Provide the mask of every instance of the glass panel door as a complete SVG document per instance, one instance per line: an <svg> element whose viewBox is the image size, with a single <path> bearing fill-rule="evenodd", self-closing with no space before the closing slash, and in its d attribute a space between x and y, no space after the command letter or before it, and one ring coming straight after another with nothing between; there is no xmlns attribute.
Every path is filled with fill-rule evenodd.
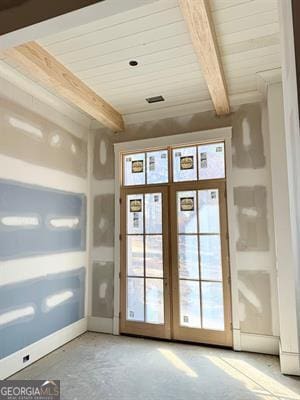
<svg viewBox="0 0 300 400"><path fill-rule="evenodd" d="M120 282L121 286L120 299L121 310L120 319L120 332L138 335L228 346L232 346L232 340L227 219L227 208L225 196L226 182L225 142L220 142L204 143L143 150L134 153L122 155L121 218L121 267Z"/></svg>
<svg viewBox="0 0 300 400"><path fill-rule="evenodd" d="M230 310L229 277L227 239L225 189L224 182L213 181L190 184L186 183L178 184L173 188L171 206L175 211L172 218L176 225L173 230L172 249L172 282L174 294L173 301L173 330L175 339L229 345L231 344Z"/></svg>
<svg viewBox="0 0 300 400"><path fill-rule="evenodd" d="M151 331L150 336L165 338L170 338L170 300L169 285L168 240L167 189L159 187L137 189L133 188L124 189L122 199L123 206L122 219L122 261L121 284L122 288L121 311L121 332L148 336Z"/></svg>

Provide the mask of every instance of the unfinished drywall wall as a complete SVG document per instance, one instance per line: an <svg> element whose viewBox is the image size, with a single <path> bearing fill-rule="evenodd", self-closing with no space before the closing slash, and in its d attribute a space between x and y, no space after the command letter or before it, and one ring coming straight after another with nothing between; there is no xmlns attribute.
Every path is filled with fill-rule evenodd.
<svg viewBox="0 0 300 400"><path fill-rule="evenodd" d="M86 211L87 175L87 143L51 121L51 107L45 116L38 115L18 103L18 95L13 102L13 88L8 101L4 93L0 91L0 365L6 361L6 357L80 320L85 317L86 277ZM32 97L16 89L24 102L32 103Z"/></svg>
<svg viewBox="0 0 300 400"><path fill-rule="evenodd" d="M6 285L0 288L0 341L1 345L0 350L0 359L5 357L75 322L84 317L85 279L85 267L80 268L80 269L41 276L37 278L27 280Z"/></svg>
<svg viewBox="0 0 300 400"><path fill-rule="evenodd" d="M93 170L92 185L93 207L93 235L92 263L93 267L92 274L92 283L91 288L92 292L91 301L91 316L101 319L110 319L113 317L114 259L113 255L114 249L114 203L115 199L114 192L114 151L110 133L100 132L94 133L93 144Z"/></svg>
<svg viewBox="0 0 300 400"><path fill-rule="evenodd" d="M94 219L93 242L95 247L103 246L107 246L114 247L114 207L111 206L114 204L114 194L99 194L94 197Z"/></svg>
<svg viewBox="0 0 300 400"><path fill-rule="evenodd" d="M86 210L85 197L82 195L59 191L48 188L47 189L32 185L0 179L0 191L1 195L0 206L0 260L4 260L28 257L36 255L52 254L73 251L84 251L86 247Z"/></svg>
<svg viewBox="0 0 300 400"><path fill-rule="evenodd" d="M113 289L114 267L112 262L103 262L95 261L93 264L93 269L92 304L92 316L103 318L113 318L113 300L114 294Z"/></svg>
<svg viewBox="0 0 300 400"><path fill-rule="evenodd" d="M269 237L267 221L267 194L265 186L242 186L234 188L234 204L237 208L238 228L238 237L236 245L238 251L269 251Z"/></svg>
<svg viewBox="0 0 300 400"><path fill-rule="evenodd" d="M278 336L278 320L276 278L274 250L273 216L271 194L269 148L267 119L265 105L260 103L253 103L234 107L230 115L222 117L216 116L214 112L207 112L181 117L164 119L131 125L127 125L126 131L110 136L110 141L119 142L205 130L229 126L233 127L232 140L232 175L235 218L234 224L235 228L235 250L231 257L236 262L238 273L239 306L238 312L241 332L274 336ZM109 136L109 132L101 129L97 134L99 138ZM112 171L111 167L105 166L106 170ZM99 224L99 215L94 223ZM99 153L99 145L94 153ZM111 215L114 207L111 203Z"/></svg>
<svg viewBox="0 0 300 400"><path fill-rule="evenodd" d="M253 332L253 326L255 326L255 333L257 334L270 335L270 327L272 327L272 305L270 301L271 297L271 289L270 274L266 271L261 271L243 270L238 272L240 296L240 323L242 332Z"/></svg>
<svg viewBox="0 0 300 400"><path fill-rule="evenodd" d="M74 175L82 177L86 177L87 171L87 150L86 143L50 121L34 113L15 103L4 98L0 98L0 123L1 129L0 142L1 154L28 162L33 164L58 170Z"/></svg>
<svg viewBox="0 0 300 400"><path fill-rule="evenodd" d="M262 115L261 106L258 104L250 104L239 107L232 116L233 140L233 145L236 150L233 155L233 164L238 168L250 168L257 169L264 168L266 163L264 149L264 143L262 129Z"/></svg>
<svg viewBox="0 0 300 400"><path fill-rule="evenodd" d="M114 151L111 138L109 134L101 133L95 135L94 140L94 146L93 169L93 177L97 180L105 180L114 178L114 164L111 162L114 158Z"/></svg>

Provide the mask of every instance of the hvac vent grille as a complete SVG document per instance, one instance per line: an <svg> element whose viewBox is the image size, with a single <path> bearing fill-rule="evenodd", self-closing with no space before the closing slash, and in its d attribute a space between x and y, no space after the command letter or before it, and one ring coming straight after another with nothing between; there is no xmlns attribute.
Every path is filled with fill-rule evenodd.
<svg viewBox="0 0 300 400"><path fill-rule="evenodd" d="M164 96L158 95L160 96L157 96L146 98L146 101L149 103L153 103L165 101L166 100L162 97Z"/></svg>

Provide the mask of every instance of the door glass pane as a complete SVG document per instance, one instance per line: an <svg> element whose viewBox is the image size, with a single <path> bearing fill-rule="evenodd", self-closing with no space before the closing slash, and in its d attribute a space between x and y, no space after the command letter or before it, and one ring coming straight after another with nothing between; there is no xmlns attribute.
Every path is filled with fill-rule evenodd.
<svg viewBox="0 0 300 400"><path fill-rule="evenodd" d="M220 235L200 235L200 248L201 270L201 280L215 280L222 281L222 269L221 250Z"/></svg>
<svg viewBox="0 0 300 400"><path fill-rule="evenodd" d="M197 152L196 147L187 147L181 148L173 149L173 178L174 182L185 181L197 180Z"/></svg>
<svg viewBox="0 0 300 400"><path fill-rule="evenodd" d="M199 217L200 233L220 233L219 208L219 196L218 189L214 189L212 190L202 190L198 191L199 213Z"/></svg>
<svg viewBox="0 0 300 400"><path fill-rule="evenodd" d="M180 280L180 322L181 326L194 327L199 328L201 327L200 308L200 296L199 283L198 281L194 281Z"/></svg>
<svg viewBox="0 0 300 400"><path fill-rule="evenodd" d="M163 150L161 151L147 152L147 184L164 183L168 182L168 150Z"/></svg>
<svg viewBox="0 0 300 400"><path fill-rule="evenodd" d="M146 322L151 323L160 324L164 324L164 308L163 285L163 279L146 279Z"/></svg>
<svg viewBox="0 0 300 400"><path fill-rule="evenodd" d="M222 283L214 282L202 282L202 310L203 324L203 328L217 330L224 330L224 317L223 296L223 292Z"/></svg>
<svg viewBox="0 0 300 400"><path fill-rule="evenodd" d="M141 235L139 236L127 236L127 275L132 276L144 276L144 247L143 236Z"/></svg>
<svg viewBox="0 0 300 400"><path fill-rule="evenodd" d="M144 321L144 278L128 278L127 281L127 320Z"/></svg>
<svg viewBox="0 0 300 400"><path fill-rule="evenodd" d="M163 197L162 192L152 193L127 195L126 200L127 215L126 254L127 270L126 268L127 290L127 302L126 319L132 321L139 321L147 323L160 324L164 324L164 309L163 250L162 205Z"/></svg>
<svg viewBox="0 0 300 400"><path fill-rule="evenodd" d="M145 240L146 246L146 276L159 277L163 277L163 258L162 239L162 235L153 235L149 236L146 236Z"/></svg>
<svg viewBox="0 0 300 400"><path fill-rule="evenodd" d="M199 279L199 268L198 245L198 235L179 235L178 238L178 249L179 271L179 277L182 278Z"/></svg>
<svg viewBox="0 0 300 400"><path fill-rule="evenodd" d="M143 223L143 196L144 195L141 194L137 195L128 195L127 198L127 233L130 234L142 234L144 230Z"/></svg>
<svg viewBox="0 0 300 400"><path fill-rule="evenodd" d="M140 153L138 154L133 154L124 156L123 160L124 176L124 184L125 186L132 185L136 185L145 184L145 153Z"/></svg>
<svg viewBox="0 0 300 400"><path fill-rule="evenodd" d="M198 228L197 227L197 210L196 191L187 191L183 192L177 192L177 209L178 229L178 233L197 233Z"/></svg>
<svg viewBox="0 0 300 400"><path fill-rule="evenodd" d="M224 143L216 143L212 144L202 145L198 147L198 153L199 175L200 180L206 179L210 179L225 178L225 166L224 147Z"/></svg>
<svg viewBox="0 0 300 400"><path fill-rule="evenodd" d="M151 193L145 195L145 233L162 233L162 193Z"/></svg>

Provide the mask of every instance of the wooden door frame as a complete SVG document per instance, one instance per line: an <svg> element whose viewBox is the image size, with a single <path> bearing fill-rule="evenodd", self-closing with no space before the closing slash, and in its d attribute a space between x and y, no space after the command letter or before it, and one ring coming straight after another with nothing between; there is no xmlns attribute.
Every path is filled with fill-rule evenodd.
<svg viewBox="0 0 300 400"><path fill-rule="evenodd" d="M144 185L146 186L126 187L121 188L121 205L120 210L121 232L120 236L121 248L120 267L121 265L120 274L120 333L126 333L159 338L170 339L171 337L171 317L170 313L171 307L170 300L171 296L170 287L170 272L169 267L170 263L169 258L169 223L168 200L169 194L167 185ZM126 196L132 194L147 194L150 193L162 193L162 220L163 252L163 256L164 276L163 280L164 284L164 325L158 324L153 324L144 322L128 321L126 318L127 298L126 261L126 219L127 211Z"/></svg>
<svg viewBox="0 0 300 400"><path fill-rule="evenodd" d="M172 293L173 335L174 339L194 342L228 346L232 346L233 342L232 337L231 295L230 282L229 252L228 241L227 209L226 200L226 183L225 179L216 179L212 180L207 180L177 183L172 184L170 188L171 214L171 219L174 223L171 235L172 250L171 254L172 264ZM178 255L177 248L177 209L176 192L184 191L209 190L210 189L218 189L219 191L221 248L222 266L223 299L224 309L224 319L225 327L224 331L219 331L206 329L185 327L180 326L179 297Z"/></svg>
<svg viewBox="0 0 300 400"><path fill-rule="evenodd" d="M232 147L231 143L232 131L232 127L220 128L159 137L122 142L114 144L115 160L115 177L114 181L115 205L115 231L114 256L112 260L114 263L114 313L112 322L112 330L113 334L118 335L119 331L120 281L119 277L120 267L120 243L119 239L120 231L120 206L119 202L122 179L122 154L127 153L141 151L148 149L155 149L163 147L185 145L208 143L212 141L225 141L226 167L227 208L228 218L229 241L230 259L231 285L232 309L233 337L233 348L238 351L241 350L241 342L239 312L238 278L236 254L236 238L235 211L233 195L232 154Z"/></svg>

